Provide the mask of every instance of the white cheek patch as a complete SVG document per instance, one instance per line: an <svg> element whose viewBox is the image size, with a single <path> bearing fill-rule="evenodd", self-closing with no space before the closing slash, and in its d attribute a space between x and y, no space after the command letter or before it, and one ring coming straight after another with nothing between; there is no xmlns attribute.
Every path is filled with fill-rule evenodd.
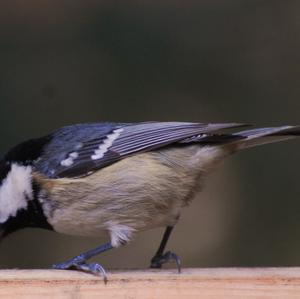
<svg viewBox="0 0 300 299"><path fill-rule="evenodd" d="M26 208L28 204L28 200L33 199L33 192L32 187L31 176L32 170L30 166L23 166L16 164L12 164L11 169L6 178L2 182L0 186L0 223L4 223L8 218L12 216L16 216L18 210Z"/></svg>
<svg viewBox="0 0 300 299"><path fill-rule="evenodd" d="M108 150L113 144L113 143L120 135L123 130L122 128L114 130L111 134L110 134L106 136L106 138L99 146L97 150L95 150L94 155L91 156L92 160L96 160L101 159Z"/></svg>

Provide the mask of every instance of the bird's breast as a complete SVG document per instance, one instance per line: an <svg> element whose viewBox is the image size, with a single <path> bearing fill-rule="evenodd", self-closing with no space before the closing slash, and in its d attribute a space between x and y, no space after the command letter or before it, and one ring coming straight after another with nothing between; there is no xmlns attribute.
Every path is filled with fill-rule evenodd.
<svg viewBox="0 0 300 299"><path fill-rule="evenodd" d="M201 147L193 145L139 154L127 158L95 172L87 177L74 179L66 178L51 180L37 175L36 179L44 187L40 197L43 208L49 222L56 231L73 235L98 236L104 232L110 231L112 226L119 225L130 228L134 232L160 226L172 225L178 218L181 208L186 205L200 188L203 175L223 156L222 151L214 147Z"/></svg>

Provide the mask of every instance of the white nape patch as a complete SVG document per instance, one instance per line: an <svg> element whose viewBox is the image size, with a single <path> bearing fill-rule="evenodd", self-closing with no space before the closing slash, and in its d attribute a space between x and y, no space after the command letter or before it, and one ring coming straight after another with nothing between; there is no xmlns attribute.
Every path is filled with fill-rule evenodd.
<svg viewBox="0 0 300 299"><path fill-rule="evenodd" d="M113 247L118 247L123 244L130 241L131 238L133 233L135 230L132 228L126 225L118 224L113 221L109 221L111 222L107 223L109 232L110 232L111 243Z"/></svg>
<svg viewBox="0 0 300 299"><path fill-rule="evenodd" d="M32 169L30 166L24 166L13 163L9 172L6 178L2 182L0 186L0 223L4 223L10 216L16 216L18 210L26 208L28 204L28 200L33 200L33 194L31 177Z"/></svg>
<svg viewBox="0 0 300 299"><path fill-rule="evenodd" d="M70 153L66 159L62 160L60 164L63 166L67 166L66 167L70 166L74 163L74 159L78 158L79 154L77 152L74 152Z"/></svg>
<svg viewBox="0 0 300 299"><path fill-rule="evenodd" d="M113 144L113 143L120 135L120 134L124 129L122 128L114 130L111 134L110 134L106 136L106 140L105 138L102 143L99 145L98 149L95 150L94 155L91 156L92 159L95 160L101 159L108 150Z"/></svg>

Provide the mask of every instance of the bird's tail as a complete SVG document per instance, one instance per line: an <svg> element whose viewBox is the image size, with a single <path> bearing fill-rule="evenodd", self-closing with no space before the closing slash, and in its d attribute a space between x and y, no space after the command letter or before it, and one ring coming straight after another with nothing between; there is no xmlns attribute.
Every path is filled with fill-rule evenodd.
<svg viewBox="0 0 300 299"><path fill-rule="evenodd" d="M235 141L237 145L238 149L243 149L265 144L282 141L294 138L300 135L300 126L282 126L280 127L274 127L260 128L242 131L232 134L232 136L240 137L240 140Z"/></svg>

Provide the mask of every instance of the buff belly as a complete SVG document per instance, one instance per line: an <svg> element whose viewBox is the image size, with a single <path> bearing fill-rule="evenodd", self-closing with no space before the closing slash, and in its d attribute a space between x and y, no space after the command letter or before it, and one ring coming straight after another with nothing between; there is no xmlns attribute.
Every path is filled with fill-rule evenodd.
<svg viewBox="0 0 300 299"><path fill-rule="evenodd" d="M202 176L225 155L225 151L219 147L202 147L194 145L140 154L124 159L112 165L95 172L87 177L75 179L59 179L51 180L38 176L34 178L44 185L46 193L41 195L40 199L49 222L57 232L73 235L92 236L98 237L106 233L110 236L113 246L117 246L124 242L128 242L134 232L161 226L174 225L178 218L181 208L188 204L195 194L201 187Z"/></svg>

